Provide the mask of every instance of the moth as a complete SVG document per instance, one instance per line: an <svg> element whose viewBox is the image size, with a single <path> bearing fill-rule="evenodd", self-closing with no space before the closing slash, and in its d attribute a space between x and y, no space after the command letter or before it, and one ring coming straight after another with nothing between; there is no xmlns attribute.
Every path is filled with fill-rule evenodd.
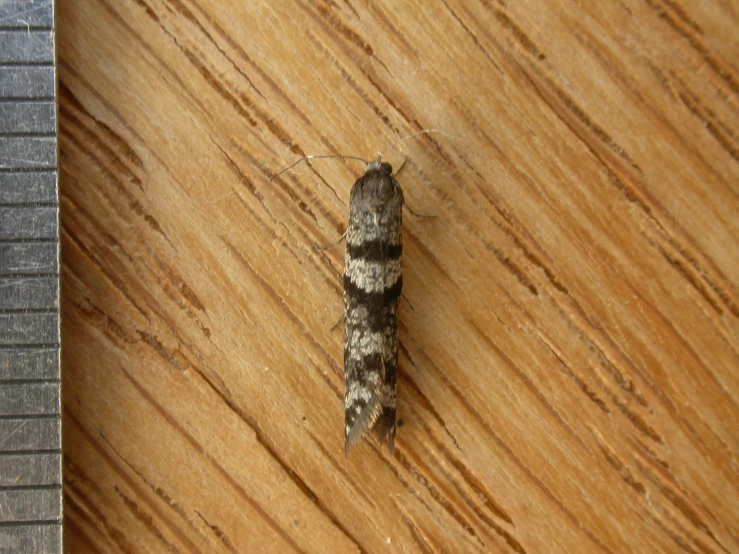
<svg viewBox="0 0 739 554"><path fill-rule="evenodd" d="M369 163L363 176L356 181L351 190L349 221L347 230L344 277L344 300L345 430L345 454L371 429L381 443L386 443L390 451L394 452L394 441L396 429L396 398L398 355L398 314L402 283L402 219L403 191L392 173L392 165L382 162L381 156Z"/></svg>
<svg viewBox="0 0 739 554"><path fill-rule="evenodd" d="M345 455L369 431L393 453L396 430L396 400L398 357L398 315L402 284L402 210L404 202L402 190L394 175L392 166L382 161L382 153L374 161L368 162L354 156L306 156L273 176L271 180L303 161L310 159L336 157L360 160L367 164L365 172L351 188L349 219L346 235L346 246L344 276L344 296L345 436ZM444 132L434 129L427 129L408 136L395 142L391 147L423 133Z"/></svg>

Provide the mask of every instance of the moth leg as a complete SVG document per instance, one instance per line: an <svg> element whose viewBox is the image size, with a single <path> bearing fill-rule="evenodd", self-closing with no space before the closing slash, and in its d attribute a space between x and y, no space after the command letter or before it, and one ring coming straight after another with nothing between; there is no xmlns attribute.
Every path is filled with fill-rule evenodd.
<svg viewBox="0 0 739 554"><path fill-rule="evenodd" d="M406 155L398 168L395 172L394 177L396 177L396 179L398 175L405 166L407 161L407 157Z"/></svg>
<svg viewBox="0 0 739 554"><path fill-rule="evenodd" d="M318 247L318 250L322 251L326 251L331 249L336 246L340 243L346 238L348 230L348 228L347 228L338 240L331 244L327 246L323 247Z"/></svg>
<svg viewBox="0 0 739 554"><path fill-rule="evenodd" d="M340 317L332 327L330 328L330 332L332 332L344 321L345 317L345 316L343 313Z"/></svg>

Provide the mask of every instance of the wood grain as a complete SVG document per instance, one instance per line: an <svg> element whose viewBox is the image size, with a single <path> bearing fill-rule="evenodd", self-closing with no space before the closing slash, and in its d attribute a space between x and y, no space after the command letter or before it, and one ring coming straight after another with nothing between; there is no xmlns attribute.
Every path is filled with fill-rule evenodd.
<svg viewBox="0 0 739 554"><path fill-rule="evenodd" d="M739 552L738 436L739 406L739 135L739 6L731 1L637 0L561 3L446 0L439 2L169 0L60 0L58 29L62 245L65 537L68 552ZM368 440L343 458L343 346L340 326L343 246L321 251L345 230L350 186L364 168L353 160L313 160L269 182L273 174L305 154L351 154L371 159L399 137L427 128L441 129L385 151L387 162L407 162L399 177L411 210L438 215L430 220L406 216L398 412L401 420L394 457Z"/></svg>

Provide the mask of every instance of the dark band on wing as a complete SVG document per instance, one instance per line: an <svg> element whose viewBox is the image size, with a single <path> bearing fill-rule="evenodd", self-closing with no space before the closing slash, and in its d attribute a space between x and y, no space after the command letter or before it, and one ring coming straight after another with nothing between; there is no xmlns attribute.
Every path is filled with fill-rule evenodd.
<svg viewBox="0 0 739 554"><path fill-rule="evenodd" d="M388 307L399 298L402 290L402 275L399 276L397 280L392 286L381 291L373 292L368 292L360 288L354 284L349 276L345 274L344 279L344 289L349 298L352 300L352 305L381 306Z"/></svg>
<svg viewBox="0 0 739 554"><path fill-rule="evenodd" d="M384 367L385 377L385 381L390 384L396 383L397 375L397 361L393 360L385 360L383 364L381 354L377 352L370 353L357 360L351 359L348 350L345 349L345 362L348 372L357 377L357 379L361 380L360 376L375 372L379 372L381 367Z"/></svg>
<svg viewBox="0 0 739 554"><path fill-rule="evenodd" d="M361 259L375 262L389 260L395 260L399 259L402 253L402 245L398 244L387 244L381 240L371 240L356 244L347 244L347 256L353 259Z"/></svg>

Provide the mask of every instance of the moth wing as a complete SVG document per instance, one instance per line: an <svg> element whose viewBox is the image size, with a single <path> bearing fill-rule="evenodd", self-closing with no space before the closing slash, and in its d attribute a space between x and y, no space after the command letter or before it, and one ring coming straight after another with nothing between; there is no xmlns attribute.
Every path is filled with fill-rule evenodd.
<svg viewBox="0 0 739 554"><path fill-rule="evenodd" d="M347 389L345 395L345 448L347 452L368 430L372 430L380 442L385 442L393 452L396 423L395 401L397 376L397 319L402 280L400 261L402 250L400 231L402 214L402 190L391 176L394 196L383 196L387 188L386 175L379 176L368 171L353 187L350 202L350 224L347 236L347 248L345 276L345 364ZM369 197L384 197L384 204L381 213L369 207L361 196L362 186ZM351 315L361 315L356 320L352 321Z"/></svg>
<svg viewBox="0 0 739 554"><path fill-rule="evenodd" d="M385 343L384 332L377 333L365 328L352 328L352 322L348 320L345 322L346 342L345 364L347 368L347 388L345 402L345 452L355 445L367 431L373 429L383 414L382 396L387 376L385 364ZM361 289L347 300L348 309L360 311L364 315L363 324L367 324L372 320L385 322L383 294L369 294L365 291L382 291L384 287L385 274L384 265L380 272L364 271L353 285ZM354 249L352 259L356 260L379 259L383 263L382 244L368 243ZM362 361L355 361L357 357Z"/></svg>

